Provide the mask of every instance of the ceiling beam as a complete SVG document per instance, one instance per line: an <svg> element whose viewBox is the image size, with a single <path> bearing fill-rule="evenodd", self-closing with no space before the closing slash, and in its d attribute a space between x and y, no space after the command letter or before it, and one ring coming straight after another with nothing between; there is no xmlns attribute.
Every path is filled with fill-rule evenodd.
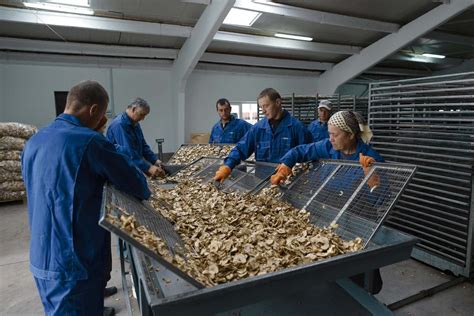
<svg viewBox="0 0 474 316"><path fill-rule="evenodd" d="M296 70L295 69L267 68L258 66L246 65L242 66L223 64L213 64L205 62L199 62L195 69L198 70L203 70L220 72L235 73L258 74L262 74L267 76L271 75L278 76L292 76L307 77L311 80L318 76L321 72L316 70L312 71Z"/></svg>
<svg viewBox="0 0 474 316"><path fill-rule="evenodd" d="M108 31L124 32L129 33L188 38L191 33L192 27L183 26L150 22L145 22L102 17L52 12L36 10L11 8L7 7L0 7L0 21L28 23L55 26L74 27L79 28Z"/></svg>
<svg viewBox="0 0 474 316"><path fill-rule="evenodd" d="M431 40L435 40L446 43L450 43L455 44L467 46L474 46L474 37L449 33L440 31L433 31L423 37L423 38Z"/></svg>
<svg viewBox="0 0 474 316"><path fill-rule="evenodd" d="M396 32L400 26L395 23L384 22L375 20L355 17L351 16L320 11L296 7L277 3L270 1L259 1L237 0L234 6L237 8L250 10L293 18L314 23L338 26L355 29L359 29L379 32L390 33Z"/></svg>
<svg viewBox="0 0 474 316"><path fill-rule="evenodd" d="M191 36L188 38L179 52L173 66L173 78L179 81L179 86L183 85L191 73L193 69L207 48L230 10L235 2L235 0L222 0L220 1L214 1L209 5L205 9L192 31Z"/></svg>
<svg viewBox="0 0 474 316"><path fill-rule="evenodd" d="M190 3L200 4L205 5L209 5L211 2L211 0L180 0L181 2Z"/></svg>
<svg viewBox="0 0 474 316"><path fill-rule="evenodd" d="M333 66L333 63L297 60L259 57L229 54L209 53L204 53L199 61L223 64L238 65L242 65L264 67L274 68L297 69L310 71L327 70Z"/></svg>
<svg viewBox="0 0 474 316"><path fill-rule="evenodd" d="M50 54L60 54L63 56L73 55L87 57L91 57L128 58L132 64L134 59L137 65L146 61L152 62L157 59L164 60L173 60L177 58L179 50L175 49L150 48L146 47L81 43L23 39L19 38L0 37L0 50L19 52ZM276 71L284 69L294 70L313 71L329 70L335 64L327 62L310 61L286 59L239 55L233 54L209 53L204 53L199 61L207 63L272 68ZM407 76L420 76L427 74L423 71L406 69L378 67L374 67L365 72L368 73Z"/></svg>
<svg viewBox="0 0 474 316"><path fill-rule="evenodd" d="M127 57L134 58L173 59L174 60L178 54L178 50L174 49L153 48L129 46L95 44L37 40L22 39L16 38L0 37L0 49L15 51L22 51L46 53L53 53L95 56Z"/></svg>
<svg viewBox="0 0 474 316"><path fill-rule="evenodd" d="M442 4L400 28L398 32L390 34L361 50L360 54L354 55L342 61L321 75L318 80L318 93L325 94L331 94L342 84L357 76L384 59L393 54L416 39L432 30L444 22L470 8L474 4L473 0L452 0L447 4Z"/></svg>
<svg viewBox="0 0 474 316"><path fill-rule="evenodd" d="M214 37L214 41L219 41L243 44L282 49L294 50L318 53L328 53L350 55L359 53L362 47L336 44L331 44L316 42L308 42L296 40L276 38L272 37L243 34L219 31Z"/></svg>
<svg viewBox="0 0 474 316"><path fill-rule="evenodd" d="M176 131L177 143L182 143L186 142L186 98L185 89L188 78L212 40L228 13L234 4L236 0L222 0L218 1L213 1L207 6L193 29L190 37L186 40L172 66L171 75L172 105L177 109L177 118Z"/></svg>

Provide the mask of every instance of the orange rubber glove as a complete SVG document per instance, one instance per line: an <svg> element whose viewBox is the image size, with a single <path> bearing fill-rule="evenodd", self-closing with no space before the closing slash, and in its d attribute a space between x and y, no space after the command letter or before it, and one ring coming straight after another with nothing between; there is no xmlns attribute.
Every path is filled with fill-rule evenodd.
<svg viewBox="0 0 474 316"><path fill-rule="evenodd" d="M274 185L278 185L286 180L288 176L292 174L292 169L287 166L284 164L279 164L277 168L276 169L276 173L271 176L271 184Z"/></svg>
<svg viewBox="0 0 474 316"><path fill-rule="evenodd" d="M359 157L360 157L359 161L362 167L363 167L364 175L365 173L366 177L370 170L371 164L375 163L375 159L369 156L365 156L361 152ZM368 186L372 189L380 185L380 178L378 174L374 172L367 182Z"/></svg>
<svg viewBox="0 0 474 316"><path fill-rule="evenodd" d="M214 181L224 182L225 179L229 177L232 171L227 165L221 165L218 170L215 174L214 179Z"/></svg>
<svg viewBox="0 0 474 316"><path fill-rule="evenodd" d="M369 156L366 156L361 153L360 153L359 157L360 157L359 161L361 165L363 168L367 168L371 166L374 162L375 164L375 159Z"/></svg>

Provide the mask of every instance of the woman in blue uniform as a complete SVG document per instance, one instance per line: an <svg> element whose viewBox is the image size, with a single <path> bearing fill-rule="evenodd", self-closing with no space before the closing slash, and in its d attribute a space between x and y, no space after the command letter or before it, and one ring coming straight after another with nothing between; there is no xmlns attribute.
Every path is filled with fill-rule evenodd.
<svg viewBox="0 0 474 316"><path fill-rule="evenodd" d="M106 91L98 82L86 81L75 85L68 93L65 112L57 117L50 125L42 129L26 143L22 156L22 172L28 199L28 208L31 239L30 244L30 269L34 277L46 315L103 315L104 275L106 268L106 231L98 225L102 200L103 186L106 181L110 182L117 188L139 199L147 199L150 195L145 178L141 172L131 164L125 156L117 152L114 146L101 134L95 130L104 116L109 99Z"/></svg>
<svg viewBox="0 0 474 316"><path fill-rule="evenodd" d="M278 167L278 171L271 177L272 184L278 184L285 180L291 173L291 169L296 163L300 162L313 161L321 159L327 159L360 160L366 168L374 161L381 162L385 161L368 143L373 134L365 123L363 118L358 113L349 111L339 111L330 118L328 123L328 127L330 138L314 143L297 146L284 155L280 161L281 163ZM367 158L361 159L361 155L370 157L373 159Z"/></svg>
<svg viewBox="0 0 474 316"><path fill-rule="evenodd" d="M244 120L236 118L231 115L231 106L228 100L223 98L216 101L216 109L220 119L212 128L210 137L209 142L211 144L234 144L238 142L247 132L253 125Z"/></svg>
<svg viewBox="0 0 474 316"><path fill-rule="evenodd" d="M242 160L246 160L254 152L256 161L269 162L278 162L291 148L308 142L309 136L303 124L297 119L291 116L287 111L282 109L281 100L281 96L275 89L267 88L262 91L258 96L257 101L265 117L254 125L237 144L232 150L229 155L224 161L224 165L221 166L214 177L214 181L223 181L230 175L233 168L239 164Z"/></svg>
<svg viewBox="0 0 474 316"><path fill-rule="evenodd" d="M271 178L271 184L279 184L285 180L291 173L291 168L298 162L314 161L321 159L330 159L359 160L363 168L364 174L368 173L371 164L375 162L384 162L384 160L368 143L373 134L365 123L363 118L360 114L349 111L339 111L332 116L328 122L329 138L321 141L305 145L298 146L292 149L280 160L281 164L277 167L277 171ZM379 270L372 270L373 286L373 293L378 293L382 287L382 279ZM333 182L332 185L335 192L338 192L341 188L353 185L350 180L350 175L344 179L349 181L343 182ZM378 174L373 174L370 178L367 183L370 188L375 188L379 186L380 180ZM362 286L364 283L364 275L360 274L352 277L353 281ZM376 192L372 197L372 204L376 205L380 197ZM354 181L360 180L360 176L354 174ZM379 192L383 192L382 188Z"/></svg>

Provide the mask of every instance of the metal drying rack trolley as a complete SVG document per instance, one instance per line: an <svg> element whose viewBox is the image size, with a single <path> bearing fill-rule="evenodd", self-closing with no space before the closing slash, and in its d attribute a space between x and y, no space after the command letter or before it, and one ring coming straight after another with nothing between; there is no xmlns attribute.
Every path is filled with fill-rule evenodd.
<svg viewBox="0 0 474 316"><path fill-rule="evenodd" d="M180 238L173 229L173 225L147 203L138 201L110 187L106 187L104 195L103 212L100 225L117 235L130 246L132 273L142 315L324 315L391 315L390 311L365 290L351 282L348 277L408 259L417 239L386 227L382 223L413 175L415 166L403 164L375 164L368 176L364 174L358 162L328 160L315 163L294 178L290 184L281 188L281 198L299 208L304 208L311 214L310 219L314 225L326 226L334 222L338 224L337 233L342 237L348 239L360 236L364 241L364 249L358 252L347 254L262 275L210 287L206 287L133 238L110 219L110 215L115 216L125 213L135 215L136 220L165 241L171 253L178 254L182 251ZM224 182L220 189L225 192L242 191L252 195L269 185L269 178L276 168L274 164L245 162L233 170L231 177ZM194 176L208 182L221 163L223 159L203 157L183 169L195 170ZM378 176L381 182L376 188L370 188L367 183L371 176ZM124 265L122 260L123 283L125 282Z"/></svg>

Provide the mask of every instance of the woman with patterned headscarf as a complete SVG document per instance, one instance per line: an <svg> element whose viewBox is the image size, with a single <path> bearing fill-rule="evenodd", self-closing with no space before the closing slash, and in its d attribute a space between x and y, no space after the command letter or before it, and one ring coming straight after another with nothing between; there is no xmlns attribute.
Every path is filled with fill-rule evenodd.
<svg viewBox="0 0 474 316"><path fill-rule="evenodd" d="M340 111L331 116L328 122L329 138L321 141L309 144L296 146L285 154L281 160L276 172L271 178L271 184L279 184L285 180L291 173L291 168L298 162L312 161L322 159L359 160L363 168L364 174L367 175L370 170L370 165L375 162L384 162L384 160L368 143L372 137L372 133L361 115L355 112L349 111ZM370 275L373 281L373 287L371 291L374 295L381 290L383 284L380 272L377 268ZM366 181L371 190L379 187L380 181L380 177L375 173ZM364 274L359 274L350 278L358 285L364 286ZM332 182L332 186L336 186L335 190L339 190L343 187L352 185L348 183ZM378 202L377 190L372 197L374 205Z"/></svg>
<svg viewBox="0 0 474 316"><path fill-rule="evenodd" d="M359 160L367 173L371 164L376 161L381 163L385 160L368 144L373 134L363 118L359 113L350 111L340 111L331 116L328 122L329 138L315 143L296 146L284 155L281 160L276 172L271 178L271 184L279 184L285 180L291 173L291 168L298 162L304 162L325 159ZM377 185L378 177L372 177L369 181L369 186L373 187Z"/></svg>

